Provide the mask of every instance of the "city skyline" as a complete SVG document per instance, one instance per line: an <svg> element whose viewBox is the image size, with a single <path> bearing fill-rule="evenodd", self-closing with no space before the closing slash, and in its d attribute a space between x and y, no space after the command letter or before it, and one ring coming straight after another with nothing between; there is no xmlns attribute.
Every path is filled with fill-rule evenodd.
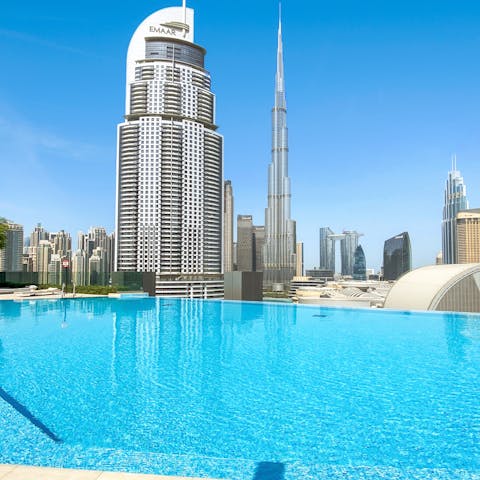
<svg viewBox="0 0 480 480"><path fill-rule="evenodd" d="M361 8L349 2L346 9L307 1L308 23L296 4L284 2L284 36L288 46L286 65L288 73L290 145L290 175L292 179L292 218L297 219L297 239L304 242L306 269L318 265L318 228L329 224L334 231L356 228L365 233L364 246L368 267L380 267L384 239L404 229L412 235L413 267L432 263L441 246L441 227L444 179L450 164L450 155L456 152L472 209L480 205L479 143L478 138L480 91L478 84L479 69L469 60L480 44L474 29L480 14L477 7L445 3L433 10L431 1L418 6L411 2L388 8L366 1ZM73 6L54 1L46 8L27 1L22 8L7 4L0 25L0 51L12 70L19 70L25 49L35 49L35 58L30 60L30 75L0 79L0 159L6 173L0 183L0 214L30 230L40 221L51 230L83 231L97 223L114 230L115 132L112 126L121 121L126 42L139 22L150 13L175 2L139 2L134 9L106 2L92 14L93 2ZM256 223L261 223L266 199L266 169L270 159L269 119L277 17L277 2L247 2L241 7L212 1L187 3L199 12L199 43L207 46L209 68L215 75L213 87L217 95L218 122L225 139L225 179L231 179L235 194L235 214L252 214ZM236 64L248 61L256 72L254 89L249 82L249 72L235 69ZM11 181L19 164L24 166L17 182ZM97 72L89 77L82 70ZM309 56L317 61L306 64Z"/></svg>

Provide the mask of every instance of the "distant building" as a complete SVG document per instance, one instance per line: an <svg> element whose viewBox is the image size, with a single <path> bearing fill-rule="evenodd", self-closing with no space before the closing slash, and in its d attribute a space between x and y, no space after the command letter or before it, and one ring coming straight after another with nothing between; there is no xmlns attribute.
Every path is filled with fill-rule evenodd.
<svg viewBox="0 0 480 480"><path fill-rule="evenodd" d="M23 245L24 237L23 226L11 222L7 222L6 241L6 245L4 249L0 250L0 272L22 272L23 254Z"/></svg>
<svg viewBox="0 0 480 480"><path fill-rule="evenodd" d="M264 286L268 289L283 288L290 283L295 273L296 263L295 255L296 245L296 223L291 217L291 185L288 173L288 142L287 111L283 53L282 30L281 18L279 20L277 58L277 67L275 87L275 102L272 114L272 160L268 169L268 203L265 213L265 224L264 271Z"/></svg>
<svg viewBox="0 0 480 480"><path fill-rule="evenodd" d="M53 249L53 253L62 256L70 256L72 249L72 242L70 234L62 230L59 232L54 234L50 234L51 236L51 241Z"/></svg>
<svg viewBox="0 0 480 480"><path fill-rule="evenodd" d="M265 226L257 226L253 225L253 250L254 256L253 267L253 271L259 272L263 271L264 267L263 256L264 251L265 233Z"/></svg>
<svg viewBox="0 0 480 480"><path fill-rule="evenodd" d="M253 227L253 217L250 215L237 215L237 270L240 271L249 272L254 271Z"/></svg>
<svg viewBox="0 0 480 480"><path fill-rule="evenodd" d="M359 244L354 253L353 274L353 280L367 280L366 267L366 260L364 252L362 247Z"/></svg>
<svg viewBox="0 0 480 480"><path fill-rule="evenodd" d="M72 284L79 286L83 286L87 285L88 266L89 266L87 255L84 250L79 249L72 255Z"/></svg>
<svg viewBox="0 0 480 480"><path fill-rule="evenodd" d="M223 264L223 268L224 272L228 272L233 271L233 254L234 224L234 201L232 184L230 180L226 180L224 183L224 231Z"/></svg>
<svg viewBox="0 0 480 480"><path fill-rule="evenodd" d="M456 219L457 239L456 251L457 249L457 263L461 264L472 263L480 263L480 209L473 209L469 210L458 212Z"/></svg>
<svg viewBox="0 0 480 480"><path fill-rule="evenodd" d="M47 240L40 240L38 246L35 247L35 262L34 271L38 272L38 284L49 284L49 266L52 254L52 247L51 243Z"/></svg>
<svg viewBox="0 0 480 480"><path fill-rule="evenodd" d="M60 285L63 283L62 272L62 259L60 254L53 253L50 258L50 261L48 265L48 284L53 285Z"/></svg>
<svg viewBox="0 0 480 480"><path fill-rule="evenodd" d="M107 257L106 252L102 247L98 247L94 249L93 253L88 262L89 266L89 278L88 285L107 285L108 281L107 261Z"/></svg>
<svg viewBox="0 0 480 480"><path fill-rule="evenodd" d="M444 201L442 229L442 250L443 264L452 264L457 263L457 254L456 250L457 242L456 219L458 212L469 209L469 205L466 194L466 188L463 177L456 167L456 157L453 157L452 169L448 174L445 190Z"/></svg>
<svg viewBox="0 0 480 480"><path fill-rule="evenodd" d="M411 270L412 266L411 255L411 244L408 232L404 232L385 241L384 248L383 260L384 280L389 281L394 281L396 280L405 273Z"/></svg>
<svg viewBox="0 0 480 480"><path fill-rule="evenodd" d="M335 272L335 239L333 238L334 232L328 227L321 227L320 230L319 251L320 253L320 261L319 270L325 270Z"/></svg>
<svg viewBox="0 0 480 480"><path fill-rule="evenodd" d="M307 277L325 279L331 279L333 280L335 272L331 270L319 269L314 268L316 269L306 270L305 272L305 276Z"/></svg>
<svg viewBox="0 0 480 480"><path fill-rule="evenodd" d="M304 246L303 242L298 242L296 245L296 277L303 277L304 271Z"/></svg>
<svg viewBox="0 0 480 480"><path fill-rule="evenodd" d="M342 235L343 237L341 240L341 258L342 268L341 272L343 276L352 276L355 258L355 253L357 249L360 235L361 237L362 235L355 231L344 231Z"/></svg>
<svg viewBox="0 0 480 480"><path fill-rule="evenodd" d="M440 251L437 255L435 261L436 259L436 265L442 265L443 263L443 258L442 251Z"/></svg>

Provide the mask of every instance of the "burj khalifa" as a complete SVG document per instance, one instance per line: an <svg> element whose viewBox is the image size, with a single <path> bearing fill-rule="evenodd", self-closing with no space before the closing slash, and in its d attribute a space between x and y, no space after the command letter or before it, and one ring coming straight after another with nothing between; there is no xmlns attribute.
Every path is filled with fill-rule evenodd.
<svg viewBox="0 0 480 480"><path fill-rule="evenodd" d="M275 91L275 105L272 111L272 160L268 172L268 205L265 212L264 276L264 287L268 289L277 284L288 285L295 274L296 256L296 223L291 218L291 190L290 179L288 175L288 140L287 117L284 72L281 14L280 14L278 33L277 67Z"/></svg>

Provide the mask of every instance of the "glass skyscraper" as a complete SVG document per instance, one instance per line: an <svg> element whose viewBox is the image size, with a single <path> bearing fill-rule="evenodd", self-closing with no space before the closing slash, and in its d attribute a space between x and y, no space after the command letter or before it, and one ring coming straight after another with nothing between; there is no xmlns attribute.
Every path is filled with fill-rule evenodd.
<svg viewBox="0 0 480 480"><path fill-rule="evenodd" d="M364 252L362 247L359 244L354 253L353 270L353 280L367 280L366 271L366 260Z"/></svg>
<svg viewBox="0 0 480 480"><path fill-rule="evenodd" d="M328 227L320 227L319 252L320 259L319 270L327 270L335 272L335 246L336 240L334 236L334 232Z"/></svg>
<svg viewBox="0 0 480 480"><path fill-rule="evenodd" d="M363 235L355 231L344 231L342 235L343 237L341 240L341 253L342 275L347 276L353 276L353 269L355 258L355 253L357 249L359 243L359 237Z"/></svg>
<svg viewBox="0 0 480 480"><path fill-rule="evenodd" d="M394 281L396 280L405 273L411 270L411 244L408 232L404 232L385 241L384 248L383 262L384 270L384 280L390 281Z"/></svg>
<svg viewBox="0 0 480 480"><path fill-rule="evenodd" d="M265 214L264 276L264 285L268 288L275 283L288 285L295 274L296 264L296 223L291 218L291 196L290 179L288 175L288 140L287 117L283 58L282 27L281 20L280 18L278 33L277 66L275 93L275 105L272 112L272 160L268 172L268 204Z"/></svg>
<svg viewBox="0 0 480 480"><path fill-rule="evenodd" d="M456 157L453 157L452 170L448 173L448 177L446 183L444 198L443 218L442 227L442 255L444 264L452 264L457 263L457 246L456 217L458 212L469 209L469 204L466 195L466 188L463 177L456 167Z"/></svg>

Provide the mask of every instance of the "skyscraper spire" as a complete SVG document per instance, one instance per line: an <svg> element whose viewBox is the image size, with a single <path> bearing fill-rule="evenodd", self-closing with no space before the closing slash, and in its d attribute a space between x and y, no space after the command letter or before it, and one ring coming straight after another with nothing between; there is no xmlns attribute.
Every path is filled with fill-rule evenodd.
<svg viewBox="0 0 480 480"><path fill-rule="evenodd" d="M268 177L268 205L265 212L264 276L264 285L268 288L276 283L289 284L294 274L296 265L296 226L290 215L291 202L290 179L288 175L288 135L283 53L281 10L280 4L279 17L277 59L277 66L275 86L275 103L272 113L272 161L269 166Z"/></svg>
<svg viewBox="0 0 480 480"><path fill-rule="evenodd" d="M457 168L456 154L452 158L452 170L448 173L448 177L445 188L442 228L442 255L444 264L453 264L457 262L457 238L456 217L458 212L469 209L469 205L466 194L466 187L463 178Z"/></svg>
<svg viewBox="0 0 480 480"><path fill-rule="evenodd" d="M281 8L281 1L279 4L279 17L278 36L277 59L276 86L276 100L275 107L286 107L285 90L284 72L283 51L282 29Z"/></svg>

